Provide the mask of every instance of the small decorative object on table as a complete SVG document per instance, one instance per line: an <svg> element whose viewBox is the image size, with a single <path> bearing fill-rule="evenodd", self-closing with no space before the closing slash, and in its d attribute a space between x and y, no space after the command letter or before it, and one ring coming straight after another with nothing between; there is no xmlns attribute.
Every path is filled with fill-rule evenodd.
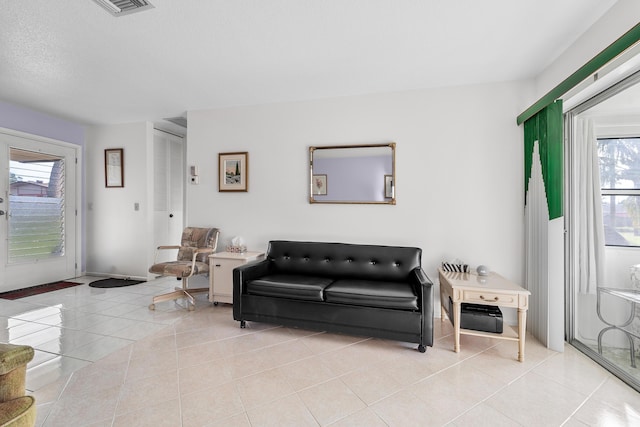
<svg viewBox="0 0 640 427"><path fill-rule="evenodd" d="M232 239L230 244L226 246L226 250L227 252L236 253L242 253L246 252L247 248L242 237L238 236Z"/></svg>
<svg viewBox="0 0 640 427"><path fill-rule="evenodd" d="M488 276L490 272L490 268L484 265L479 265L476 269L477 274L480 276Z"/></svg>
<svg viewBox="0 0 640 427"><path fill-rule="evenodd" d="M459 272L465 273L469 272L469 266L466 264L458 260L454 260L453 262L443 262L442 264L442 268L444 271Z"/></svg>

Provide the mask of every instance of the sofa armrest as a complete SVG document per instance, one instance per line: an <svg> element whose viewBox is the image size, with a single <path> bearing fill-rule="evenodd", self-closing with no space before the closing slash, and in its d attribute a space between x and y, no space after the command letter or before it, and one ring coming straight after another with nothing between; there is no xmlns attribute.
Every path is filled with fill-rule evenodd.
<svg viewBox="0 0 640 427"><path fill-rule="evenodd" d="M411 271L411 281L417 294L420 304L421 310L424 314L429 307L429 305L433 306L433 283L430 279L426 274L422 268L418 267Z"/></svg>
<svg viewBox="0 0 640 427"><path fill-rule="evenodd" d="M422 316L422 345L432 346L433 344L434 303L433 283L422 269L423 268L417 268L412 271L412 280L419 285L416 290L418 294Z"/></svg>
<svg viewBox="0 0 640 427"><path fill-rule="evenodd" d="M429 287L433 286L433 283L426 274L422 268L417 268L412 271L412 272L418 284L419 284L423 287L429 286Z"/></svg>
<svg viewBox="0 0 640 427"><path fill-rule="evenodd" d="M242 312L241 301L241 296L246 290L246 284L250 281L266 275L269 273L271 266L271 261L267 259L264 260L235 267L233 271L233 304L234 320L242 320L240 316Z"/></svg>

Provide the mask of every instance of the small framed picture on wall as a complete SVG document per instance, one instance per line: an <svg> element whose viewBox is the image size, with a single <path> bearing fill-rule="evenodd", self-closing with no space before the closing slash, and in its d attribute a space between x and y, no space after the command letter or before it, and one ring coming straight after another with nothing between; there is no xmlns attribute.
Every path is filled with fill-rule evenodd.
<svg viewBox="0 0 640 427"><path fill-rule="evenodd" d="M117 149L105 149L105 187L109 188L114 187L124 187L123 151L122 147Z"/></svg>
<svg viewBox="0 0 640 427"><path fill-rule="evenodd" d="M248 192L248 152L236 152L234 153L219 153L219 192Z"/></svg>

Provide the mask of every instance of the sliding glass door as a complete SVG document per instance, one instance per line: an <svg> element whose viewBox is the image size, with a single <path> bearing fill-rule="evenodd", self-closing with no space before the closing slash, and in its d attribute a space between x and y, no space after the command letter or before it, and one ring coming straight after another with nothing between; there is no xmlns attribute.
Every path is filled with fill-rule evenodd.
<svg viewBox="0 0 640 427"><path fill-rule="evenodd" d="M576 107L566 114L565 127L567 138L567 177L566 190L567 268L568 298L567 333L569 341L640 392L640 75L634 75Z"/></svg>

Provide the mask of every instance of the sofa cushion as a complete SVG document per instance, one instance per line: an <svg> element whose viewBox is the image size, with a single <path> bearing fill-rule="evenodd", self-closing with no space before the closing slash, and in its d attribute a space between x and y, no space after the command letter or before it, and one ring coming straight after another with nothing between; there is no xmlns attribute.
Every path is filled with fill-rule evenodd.
<svg viewBox="0 0 640 427"><path fill-rule="evenodd" d="M323 292L326 287L334 281L330 278L317 277L300 275L273 274L247 282L247 294L273 297L277 297L315 301L323 301Z"/></svg>
<svg viewBox="0 0 640 427"><path fill-rule="evenodd" d="M410 310L418 310L418 299L413 287L408 283L345 279L337 280L325 289L325 301L330 302L384 308L388 308Z"/></svg>
<svg viewBox="0 0 640 427"><path fill-rule="evenodd" d="M284 241L273 240L269 242L269 247L267 253L267 259L271 261L274 273L283 274L308 275L319 277L330 277L348 279L399 282L406 281L413 270L421 266L421 248L334 243Z"/></svg>

